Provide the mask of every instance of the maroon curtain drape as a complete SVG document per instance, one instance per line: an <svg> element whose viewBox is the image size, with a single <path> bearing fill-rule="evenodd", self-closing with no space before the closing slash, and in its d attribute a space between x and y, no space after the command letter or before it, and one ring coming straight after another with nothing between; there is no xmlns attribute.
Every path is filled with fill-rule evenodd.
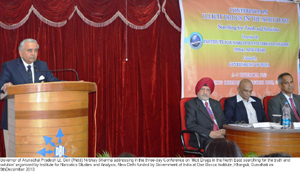
<svg viewBox="0 0 300 172"><path fill-rule="evenodd" d="M131 152L137 156L150 157L171 157L181 153L179 107L181 81L180 62L180 31L172 26L170 19L180 28L180 14L178 1L152 0L55 0L51 1L41 0L1 0L0 5L0 63L20 57L17 49L21 40L31 37L37 40L40 46L38 59L46 61L50 69L58 69L73 68L78 72L80 80L95 82L97 86L97 92L90 95L89 124L89 156L94 156L94 146L96 140L96 152L102 153L102 149L110 152L112 156L117 156L123 152ZM65 80L76 80L73 72L56 72L55 75L59 78ZM5 152L2 132L0 132L1 139L0 144L0 156L5 156ZM94 110L97 104L96 119L94 119ZM0 110L2 113L3 105L2 100Z"/></svg>

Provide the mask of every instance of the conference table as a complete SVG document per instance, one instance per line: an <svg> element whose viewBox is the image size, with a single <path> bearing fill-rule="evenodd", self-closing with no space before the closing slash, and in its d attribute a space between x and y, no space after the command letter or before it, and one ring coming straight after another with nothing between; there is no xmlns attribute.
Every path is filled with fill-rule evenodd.
<svg viewBox="0 0 300 172"><path fill-rule="evenodd" d="M275 129L271 127L267 128L244 127L237 125L225 125L223 126L226 130L226 138L235 141L240 148L243 154L251 152L257 152L258 156L265 155L272 153L286 153L294 157L300 157L300 128L284 129Z"/></svg>

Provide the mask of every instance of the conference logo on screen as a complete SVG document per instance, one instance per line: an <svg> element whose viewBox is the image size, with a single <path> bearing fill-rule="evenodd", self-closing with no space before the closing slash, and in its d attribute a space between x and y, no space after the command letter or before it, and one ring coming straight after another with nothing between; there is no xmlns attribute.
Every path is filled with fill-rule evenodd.
<svg viewBox="0 0 300 172"><path fill-rule="evenodd" d="M197 32L193 32L188 39L190 47L194 49L198 49L202 47L203 43L203 38L201 34Z"/></svg>

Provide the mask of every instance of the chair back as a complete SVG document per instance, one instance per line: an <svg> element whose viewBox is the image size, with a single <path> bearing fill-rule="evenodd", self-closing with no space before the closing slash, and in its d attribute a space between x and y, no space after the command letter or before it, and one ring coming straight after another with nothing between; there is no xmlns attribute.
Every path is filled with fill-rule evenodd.
<svg viewBox="0 0 300 172"><path fill-rule="evenodd" d="M219 101L222 107L223 112L224 111L224 107L225 101L228 97L222 97Z"/></svg>
<svg viewBox="0 0 300 172"><path fill-rule="evenodd" d="M186 129L185 118L186 113L185 104L186 102L196 97L189 97L187 98L182 98L180 101L180 113L181 127L181 131L186 130L188 129ZM190 134L184 134L184 139L185 145L186 145L188 149L197 149L190 146L189 145Z"/></svg>
<svg viewBox="0 0 300 172"><path fill-rule="evenodd" d="M268 113L268 103L270 99L274 97L275 96L267 96L263 98L263 104L264 108L268 121L270 121Z"/></svg>

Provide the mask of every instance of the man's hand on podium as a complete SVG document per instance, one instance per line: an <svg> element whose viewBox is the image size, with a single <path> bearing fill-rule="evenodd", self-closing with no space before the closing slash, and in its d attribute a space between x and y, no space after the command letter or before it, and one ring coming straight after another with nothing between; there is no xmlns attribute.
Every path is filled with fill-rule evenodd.
<svg viewBox="0 0 300 172"><path fill-rule="evenodd" d="M14 85L10 82L6 83L3 87L3 92L6 92L8 87Z"/></svg>

